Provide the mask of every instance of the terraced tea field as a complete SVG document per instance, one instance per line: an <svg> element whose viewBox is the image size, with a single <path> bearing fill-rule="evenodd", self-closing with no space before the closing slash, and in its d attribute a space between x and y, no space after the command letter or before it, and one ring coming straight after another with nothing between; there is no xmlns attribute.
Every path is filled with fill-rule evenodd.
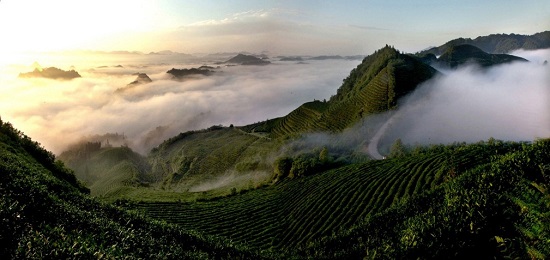
<svg viewBox="0 0 550 260"><path fill-rule="evenodd" d="M259 249L301 247L323 236L330 236L342 230L348 229L368 216L379 212L407 198L431 189L464 169L471 168L488 160L489 156L471 156L477 150L456 148L451 152L427 153L403 158L375 161L347 166L308 177L284 181L268 187L217 200L191 203L163 202L144 202L133 204L135 208L141 210L151 217L178 224L187 229L197 230L207 234L223 236L235 242L246 244L250 247Z"/></svg>

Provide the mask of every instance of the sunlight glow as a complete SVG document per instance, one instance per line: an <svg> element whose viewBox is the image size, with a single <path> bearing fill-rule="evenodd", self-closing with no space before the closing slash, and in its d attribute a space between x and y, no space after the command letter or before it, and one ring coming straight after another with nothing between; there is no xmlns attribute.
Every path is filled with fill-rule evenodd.
<svg viewBox="0 0 550 260"><path fill-rule="evenodd" d="M107 39L122 33L133 33L153 29L155 20L154 1L131 1L127 0L119 1L76 1L64 0L42 1L11 1L1 1L0 6L0 30L2 34L2 41L0 41L0 48L3 52L40 51L62 50L80 48L96 49L101 48L111 48L106 45Z"/></svg>

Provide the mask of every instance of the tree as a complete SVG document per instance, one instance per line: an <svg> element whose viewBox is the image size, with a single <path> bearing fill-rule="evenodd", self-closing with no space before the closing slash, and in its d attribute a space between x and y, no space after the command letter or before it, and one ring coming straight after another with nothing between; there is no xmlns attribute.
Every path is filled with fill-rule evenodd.
<svg viewBox="0 0 550 260"><path fill-rule="evenodd" d="M275 177L279 179L282 179L288 176L292 167L293 162L292 158L286 157L281 157L276 160L274 164L274 168L276 176Z"/></svg>
<svg viewBox="0 0 550 260"><path fill-rule="evenodd" d="M330 158L329 157L328 149L325 147L320 151L319 155L319 159L322 164L323 162L323 164L328 162Z"/></svg>
<svg viewBox="0 0 550 260"><path fill-rule="evenodd" d="M393 158L399 157L403 157L405 154L406 150L404 145L401 139L399 137L392 145L390 148L390 152L389 156Z"/></svg>

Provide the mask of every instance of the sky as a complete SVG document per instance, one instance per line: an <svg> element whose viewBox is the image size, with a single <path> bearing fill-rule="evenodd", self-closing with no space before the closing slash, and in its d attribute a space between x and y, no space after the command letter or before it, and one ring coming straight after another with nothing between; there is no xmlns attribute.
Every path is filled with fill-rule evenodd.
<svg viewBox="0 0 550 260"><path fill-rule="evenodd" d="M432 0L408 1L258 1L247 0L227 1L200 0L192 1L160 0L156 1L138 0L108 0L86 1L62 0L1 0L0 5L0 30L2 37L0 44L0 54L6 58L17 52L26 51L97 50L122 50L146 52L168 50L189 53L236 52L244 51L302 55L339 54L348 55L369 54L387 44L407 52L415 52L430 46L437 46L457 37L473 38L493 33L532 34L550 29L550 1L544 0L513 1L509 0L491 1L454 0L445 2Z"/></svg>

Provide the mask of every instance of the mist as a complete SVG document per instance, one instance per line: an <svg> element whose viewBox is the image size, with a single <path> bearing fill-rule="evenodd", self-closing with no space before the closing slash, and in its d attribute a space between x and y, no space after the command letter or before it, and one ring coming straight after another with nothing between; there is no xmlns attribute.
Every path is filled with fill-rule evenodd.
<svg viewBox="0 0 550 260"><path fill-rule="evenodd" d="M383 159L389 152L391 145L398 139L411 146L463 142L472 143L493 138L508 141L532 141L538 138L550 138L550 65L544 65L544 60L550 60L550 49L531 51L520 50L511 54L526 58L531 62L519 62L483 69L474 65L460 68L456 70L440 69L440 74L418 86L414 92L400 99L396 109L382 113L368 116L354 126L338 134L320 133L305 134L284 146L278 154L293 156L313 151L325 146L333 158L355 161L360 161L366 158Z"/></svg>
<svg viewBox="0 0 550 260"><path fill-rule="evenodd" d="M271 177L271 173L266 171L255 171L244 173L240 173L232 171L228 171L220 176L215 177L210 180L202 180L197 184L192 185L188 190L190 192L202 192L221 188L226 187L235 187L241 189L250 189L255 188L263 184Z"/></svg>
<svg viewBox="0 0 550 260"><path fill-rule="evenodd" d="M542 64L546 60L550 60L550 49L546 50L528 51L522 50L511 53L529 60L531 62L519 62L491 67L485 70L473 65L450 71L446 71L421 85L414 93L402 100L396 113L390 120L388 128L382 138L380 146L387 147L399 137L405 144L446 144L454 142L475 142L492 138L510 141L532 141L538 138L550 138L550 66Z"/></svg>
<svg viewBox="0 0 550 260"><path fill-rule="evenodd" d="M19 129L40 143L47 149L59 154L71 144L91 137L108 133L124 134L128 145L133 149L144 154L164 140L181 132L206 128L215 125L244 125L286 115L304 102L330 98L350 71L359 61L338 60L312 61L307 64L274 61L268 66L235 66L216 69L214 75L181 81L171 80L165 72L172 68L189 68L212 64L194 60L175 63L171 60L144 60L143 55L121 55L124 59L94 60L93 65L82 62L73 66L83 77L67 81L44 79L17 79L18 73L33 70L27 65L13 65L0 68L0 108L2 120L11 122ZM137 72L147 73L153 82L128 89L119 94L114 92L135 80ZM54 66L66 70L76 62L54 60L55 64L37 60L44 67Z"/></svg>

